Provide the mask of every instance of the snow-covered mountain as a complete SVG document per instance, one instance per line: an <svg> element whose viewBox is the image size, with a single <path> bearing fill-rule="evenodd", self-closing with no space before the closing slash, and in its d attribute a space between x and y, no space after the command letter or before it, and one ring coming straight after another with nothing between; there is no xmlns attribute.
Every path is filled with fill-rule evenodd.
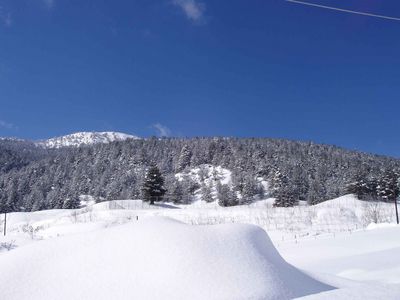
<svg viewBox="0 0 400 300"><path fill-rule="evenodd" d="M119 132L79 132L71 134L37 142L36 144L43 147L50 148L73 147L78 147L78 146L95 144L104 143L108 143L116 141L121 141L129 139L137 139L139 137Z"/></svg>
<svg viewBox="0 0 400 300"><path fill-rule="evenodd" d="M9 141L22 142L26 141L26 140L18 138L12 137L0 137L0 141Z"/></svg>

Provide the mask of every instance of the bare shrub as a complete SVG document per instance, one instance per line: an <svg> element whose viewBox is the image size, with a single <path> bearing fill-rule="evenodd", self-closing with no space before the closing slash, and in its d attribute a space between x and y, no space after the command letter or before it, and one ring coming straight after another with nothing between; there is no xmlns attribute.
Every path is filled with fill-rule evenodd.
<svg viewBox="0 0 400 300"><path fill-rule="evenodd" d="M37 237L37 233L44 227L40 226L34 226L28 223L22 227L22 230L23 232L28 234L31 238L32 239L36 239Z"/></svg>
<svg viewBox="0 0 400 300"><path fill-rule="evenodd" d="M363 202L363 221L365 225L367 225L371 223L376 223L374 224L380 223L385 221L383 217L382 210L382 202L377 201L375 200L370 197Z"/></svg>
<svg viewBox="0 0 400 300"><path fill-rule="evenodd" d="M0 245L0 251L2 251L4 249L8 251L12 250L12 249L16 248L15 240L13 240L11 241L5 242L1 242Z"/></svg>

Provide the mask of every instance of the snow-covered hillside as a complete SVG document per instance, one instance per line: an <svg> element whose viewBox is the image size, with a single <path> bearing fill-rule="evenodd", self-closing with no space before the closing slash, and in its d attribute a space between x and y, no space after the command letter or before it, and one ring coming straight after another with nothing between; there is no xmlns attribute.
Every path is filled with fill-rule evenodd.
<svg viewBox="0 0 400 300"><path fill-rule="evenodd" d="M190 202L197 206L202 205L201 201L205 201L206 196L204 196L204 187L208 187L211 198L206 201L211 202L215 201L217 205L218 195L217 188L218 184L225 185L232 189L233 185L232 175L232 171L221 166L216 166L209 164L203 164L195 168L186 169L182 172L175 174L175 178L181 183L185 183L186 180L196 184L199 188L193 192L193 196ZM264 196L269 194L269 185L267 180L262 177L254 177L255 186L258 186L257 191L263 190L261 191ZM242 199L243 197L242 193L236 190L235 194L238 199ZM252 195L252 201L261 199L260 195Z"/></svg>
<svg viewBox="0 0 400 300"><path fill-rule="evenodd" d="M202 187L203 185L207 186L210 190L211 196L213 200L217 200L217 182L220 182L222 184L231 186L232 182L231 176L232 172L229 170L220 166L214 166L209 164L205 164L198 167L194 168L175 174L175 178L180 182L185 182L183 181L189 180L198 184L199 188L195 191L193 193L194 196L191 202L197 205L203 198L203 194Z"/></svg>
<svg viewBox="0 0 400 300"><path fill-rule="evenodd" d="M123 141L127 139L137 139L139 137L119 132L79 132L68 135L59 137L52 138L47 140L37 142L37 145L48 148L74 147L78 147L78 146L95 144L102 143L108 143L116 141Z"/></svg>
<svg viewBox="0 0 400 300"><path fill-rule="evenodd" d="M231 171L220 166L215 166L207 164L200 166L196 168L191 169L183 173L178 173L174 176L181 182L186 176L200 184L203 183L214 186L216 181L220 181L222 185L223 184L231 184Z"/></svg>

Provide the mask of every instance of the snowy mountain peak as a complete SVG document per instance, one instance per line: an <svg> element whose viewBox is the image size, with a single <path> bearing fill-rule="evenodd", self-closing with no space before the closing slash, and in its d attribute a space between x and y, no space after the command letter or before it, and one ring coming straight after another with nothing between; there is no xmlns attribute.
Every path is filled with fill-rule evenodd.
<svg viewBox="0 0 400 300"><path fill-rule="evenodd" d="M103 143L108 143L116 141L123 141L129 139L139 139L139 137L123 133L117 132L79 132L63 136L57 137L42 141L37 142L37 145L48 148L74 147L78 147L84 145L89 145Z"/></svg>

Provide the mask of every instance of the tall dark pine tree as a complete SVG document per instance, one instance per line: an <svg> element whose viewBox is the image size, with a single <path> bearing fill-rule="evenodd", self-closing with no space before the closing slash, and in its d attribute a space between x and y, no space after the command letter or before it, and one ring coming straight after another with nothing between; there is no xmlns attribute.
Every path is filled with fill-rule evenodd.
<svg viewBox="0 0 400 300"><path fill-rule="evenodd" d="M155 201L161 201L166 191L164 187L164 179L159 169L156 165L152 165L148 170L146 174L142 189L143 200L153 205Z"/></svg>
<svg viewBox="0 0 400 300"><path fill-rule="evenodd" d="M308 204L313 205L315 205L324 201L325 199L324 200L325 191L323 183L319 180L315 179L310 181L310 185L309 188L307 195L307 200Z"/></svg>
<svg viewBox="0 0 400 300"><path fill-rule="evenodd" d="M240 201L241 204L249 204L253 202L254 200L254 198L257 194L258 193L257 189L257 184L256 180L249 176L244 180L242 187L241 194L242 194L242 198Z"/></svg>
<svg viewBox="0 0 400 300"><path fill-rule="evenodd" d="M218 181L217 186L218 204L223 207L234 206L239 204L239 202L235 192L227 185L223 185L219 182Z"/></svg>
<svg viewBox="0 0 400 300"><path fill-rule="evenodd" d="M274 207L289 207L293 206L298 203L297 202L293 195L288 183L288 178L278 170L276 170L273 177L273 194L272 194L275 198Z"/></svg>

